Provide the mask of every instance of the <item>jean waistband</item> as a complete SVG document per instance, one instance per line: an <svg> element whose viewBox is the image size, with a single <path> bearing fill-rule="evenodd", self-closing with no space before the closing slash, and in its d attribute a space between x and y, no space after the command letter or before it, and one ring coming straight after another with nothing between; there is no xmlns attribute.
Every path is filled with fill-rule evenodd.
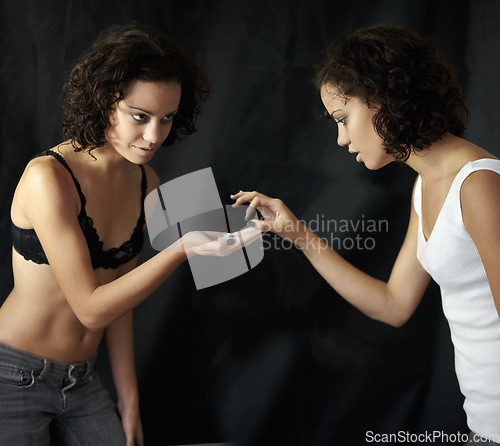
<svg viewBox="0 0 500 446"><path fill-rule="evenodd" d="M53 373L65 375L71 372L71 375L76 378L80 378L88 375L95 370L97 357L97 353L94 353L91 357L84 361L67 363L55 361L32 354L15 348L2 343L0 343L0 362L12 363L21 369L32 370L36 371L38 375L43 375L48 374L49 370Z"/></svg>

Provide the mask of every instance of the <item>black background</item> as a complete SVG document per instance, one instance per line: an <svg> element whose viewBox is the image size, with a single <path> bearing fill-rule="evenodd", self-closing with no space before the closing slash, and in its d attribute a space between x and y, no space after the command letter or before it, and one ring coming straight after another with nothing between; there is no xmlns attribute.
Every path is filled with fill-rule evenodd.
<svg viewBox="0 0 500 446"><path fill-rule="evenodd" d="M151 163L163 182L199 169L211 166L224 204L230 204L229 195L239 190L256 190L282 198L304 221L386 221L389 231L359 232L363 240L373 236L375 249L352 249L347 242L357 234L340 231L342 255L368 273L386 280L404 236L410 207L410 194L415 175L407 166L390 166L372 173L336 144L336 124L318 118L323 108L317 91L310 85L311 67L327 41L355 28L390 19L410 23L431 36L458 69L473 115L466 137L499 157L498 141L498 64L500 4L499 0L373 0L369 1L297 0L209 0L159 1L103 0L98 2L2 0L0 19L1 191L0 302L12 288L9 206L16 183L31 155L60 143L60 93L63 79L78 54L108 25L136 20L166 33L193 54L213 83L213 92L198 121L198 132L179 144L161 150ZM367 318L336 295L298 252L267 235L264 261L251 271L231 281L197 292L187 262L135 311L136 354L143 424L148 445L235 441L241 444L314 445L364 445L366 432L384 433L440 431L450 434L467 432L461 397L453 368L453 352L436 285L431 285L415 315L399 330ZM113 392L104 350L100 358L102 375ZM155 254L147 242L142 259Z"/></svg>

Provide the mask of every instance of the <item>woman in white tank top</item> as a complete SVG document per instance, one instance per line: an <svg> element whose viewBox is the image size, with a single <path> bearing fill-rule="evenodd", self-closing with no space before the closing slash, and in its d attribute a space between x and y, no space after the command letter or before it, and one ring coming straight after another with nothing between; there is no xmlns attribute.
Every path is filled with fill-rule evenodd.
<svg viewBox="0 0 500 446"><path fill-rule="evenodd" d="M500 444L500 230L500 161L492 154L462 138L469 115L454 68L439 54L432 42L408 27L384 24L358 30L328 49L321 64L316 67L316 82L326 109L325 116L338 124L338 146L344 146L372 171L393 162L405 163L418 173L407 234L388 280L384 282L367 275L347 262L301 222L282 202L259 193L242 191L232 196L236 205L248 202L265 217L256 223L264 230L273 232L295 243L325 280L344 298L368 316L394 326L402 326L413 314L431 278L441 286L443 309L448 320L455 349L456 370L460 388L465 397L464 407L471 432L468 445Z"/></svg>

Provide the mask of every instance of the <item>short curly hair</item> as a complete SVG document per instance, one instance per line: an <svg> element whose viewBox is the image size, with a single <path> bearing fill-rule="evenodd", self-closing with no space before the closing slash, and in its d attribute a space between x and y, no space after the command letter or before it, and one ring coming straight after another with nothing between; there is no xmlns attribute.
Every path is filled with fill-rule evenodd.
<svg viewBox="0 0 500 446"><path fill-rule="evenodd" d="M426 149L448 131L462 137L470 117L470 113L460 86L455 68L442 56L430 39L420 34L410 26L391 23L382 23L377 25L360 29L348 35L341 40L330 45L323 54L323 60L314 67L314 83L318 89L325 85L330 85L336 88L347 100L347 96L356 96L370 107L374 106L380 108L374 117L374 127L382 139L386 151L400 161L406 161L411 154Z"/></svg>
<svg viewBox="0 0 500 446"><path fill-rule="evenodd" d="M147 82L164 82L175 81L181 84L182 93L178 111L173 121L171 130L164 144L169 146L183 136L195 132L195 122L200 110L201 103L206 101L210 90L209 82L194 61L182 50L174 44L165 36L147 29L135 22L122 26L114 25L101 32L95 41L78 59L68 76L63 87L63 117L62 126L64 137L71 140L76 151L85 149L92 150L103 146L106 142L105 133L110 124L109 116L116 102L124 98L127 89L133 81L139 80Z"/></svg>

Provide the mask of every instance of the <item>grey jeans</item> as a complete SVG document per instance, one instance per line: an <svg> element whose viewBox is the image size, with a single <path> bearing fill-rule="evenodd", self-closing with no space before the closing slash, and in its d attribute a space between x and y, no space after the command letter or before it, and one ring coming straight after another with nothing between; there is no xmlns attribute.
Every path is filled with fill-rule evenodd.
<svg viewBox="0 0 500 446"><path fill-rule="evenodd" d="M42 358L16 349L0 343L0 446L125 446L125 436L115 407L97 374L95 366L96 356L80 363L61 363Z"/></svg>
<svg viewBox="0 0 500 446"><path fill-rule="evenodd" d="M469 435L469 441L463 445L466 446L500 446L500 444L496 442L490 441L488 439L484 439L479 435L472 432Z"/></svg>

